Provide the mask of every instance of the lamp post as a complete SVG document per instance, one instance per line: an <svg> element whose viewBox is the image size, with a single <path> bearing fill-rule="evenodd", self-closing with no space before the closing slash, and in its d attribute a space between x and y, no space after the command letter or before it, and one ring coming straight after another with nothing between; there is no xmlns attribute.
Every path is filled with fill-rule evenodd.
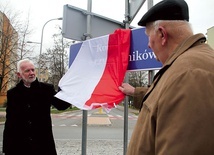
<svg viewBox="0 0 214 155"><path fill-rule="evenodd" d="M60 17L62 18L56 18L48 20L43 26L42 31L41 38L40 47L39 60L38 74L38 80L40 77L40 70L41 64L40 66L41 61L40 63L42 51L43 39L43 33L45 25L49 22L55 20L61 20L64 18Z"/></svg>
<svg viewBox="0 0 214 155"><path fill-rule="evenodd" d="M38 44L42 44L39 42L28 41L25 43L29 43L32 44L30 43Z"/></svg>

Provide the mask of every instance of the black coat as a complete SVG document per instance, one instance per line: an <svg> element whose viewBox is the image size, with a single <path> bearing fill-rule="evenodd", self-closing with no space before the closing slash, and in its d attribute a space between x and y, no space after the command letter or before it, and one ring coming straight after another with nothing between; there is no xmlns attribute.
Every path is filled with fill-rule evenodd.
<svg viewBox="0 0 214 155"><path fill-rule="evenodd" d="M9 155L56 155L55 145L52 130L52 125L50 113L51 104L59 110L65 110L71 105L54 97L56 93L54 89L53 85L40 82L36 80L32 83L30 88L24 87L22 80L14 88L10 89L7 93L7 100L6 119L3 137L3 151Z"/></svg>

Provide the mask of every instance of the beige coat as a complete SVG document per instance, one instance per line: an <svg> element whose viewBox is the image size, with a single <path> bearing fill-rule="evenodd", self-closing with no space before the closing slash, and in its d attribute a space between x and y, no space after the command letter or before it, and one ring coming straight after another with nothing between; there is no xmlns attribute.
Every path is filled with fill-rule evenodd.
<svg viewBox="0 0 214 155"><path fill-rule="evenodd" d="M128 148L127 155L214 155L214 51L205 43L205 37L201 34L197 34L184 41L174 52L174 53L166 62L161 70L157 73L156 78L145 96L146 99L142 99L146 89L142 90L144 88L137 88L135 94L135 99L134 104L137 106L143 102L143 106L141 110Z"/></svg>

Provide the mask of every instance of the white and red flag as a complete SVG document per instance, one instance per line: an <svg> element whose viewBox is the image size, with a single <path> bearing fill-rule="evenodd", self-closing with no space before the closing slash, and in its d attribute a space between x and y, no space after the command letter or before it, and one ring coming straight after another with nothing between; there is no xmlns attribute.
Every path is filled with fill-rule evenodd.
<svg viewBox="0 0 214 155"><path fill-rule="evenodd" d="M74 58L73 58L69 69L59 82L59 87L62 89L55 96L60 99L65 101L83 110L89 110L97 108L102 107L107 110L113 108L123 100L125 96L118 88L120 86L124 79L127 68L130 49L130 38L131 30L125 29L118 29L112 34L87 40L82 42L78 51Z"/></svg>

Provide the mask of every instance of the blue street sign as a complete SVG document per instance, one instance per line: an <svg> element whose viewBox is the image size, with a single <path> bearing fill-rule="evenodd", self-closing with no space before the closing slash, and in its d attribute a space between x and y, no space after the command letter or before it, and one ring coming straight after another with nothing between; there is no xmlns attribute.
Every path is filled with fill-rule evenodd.
<svg viewBox="0 0 214 155"><path fill-rule="evenodd" d="M70 47L69 61L69 65L70 67L72 63L76 57L76 56L78 53L82 44L82 42L74 44L73 43Z"/></svg>
<svg viewBox="0 0 214 155"><path fill-rule="evenodd" d="M130 71L145 70L157 70L161 68L162 66L162 64L156 60L156 58L154 52L150 49L148 47L148 38L145 33L145 28L135 28L137 29L132 29L131 40L131 44L129 58L128 70ZM82 42L74 44L73 43L70 47L70 49L69 66L70 66L75 58L82 44Z"/></svg>
<svg viewBox="0 0 214 155"><path fill-rule="evenodd" d="M162 65L161 63L157 61L154 52L149 48L148 47L148 38L145 33L145 28L137 28L132 30L131 41L130 53L129 58L129 62L128 69L129 71L138 70L153 70L160 69Z"/></svg>

